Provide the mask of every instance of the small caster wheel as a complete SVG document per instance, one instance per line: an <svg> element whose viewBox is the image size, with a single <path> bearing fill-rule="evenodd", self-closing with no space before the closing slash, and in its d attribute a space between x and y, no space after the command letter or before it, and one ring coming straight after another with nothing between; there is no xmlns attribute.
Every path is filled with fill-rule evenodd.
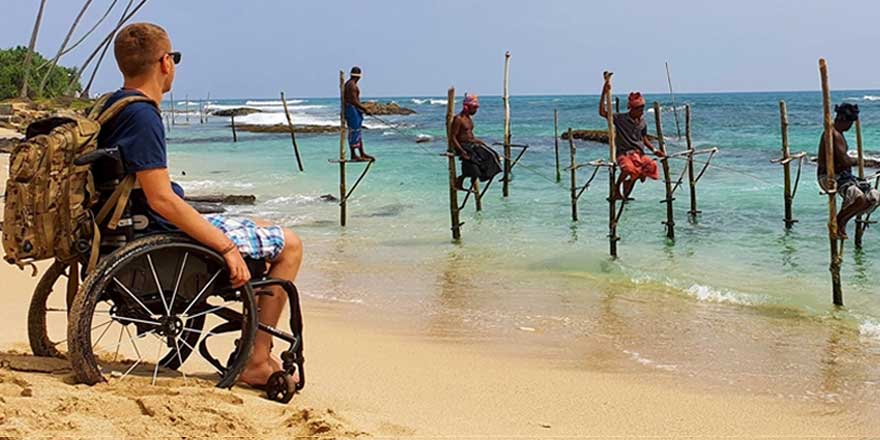
<svg viewBox="0 0 880 440"><path fill-rule="evenodd" d="M271 375L266 385L267 398L270 400L286 404L292 399L296 391L296 384L292 376L282 371L277 371Z"/></svg>

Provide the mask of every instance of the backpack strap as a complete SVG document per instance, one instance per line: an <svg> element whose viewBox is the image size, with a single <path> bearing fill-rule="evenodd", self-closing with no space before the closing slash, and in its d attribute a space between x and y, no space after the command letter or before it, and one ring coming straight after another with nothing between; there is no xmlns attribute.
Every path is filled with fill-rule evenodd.
<svg viewBox="0 0 880 440"><path fill-rule="evenodd" d="M99 115L95 118L98 123L102 125L117 115L121 111L130 104L137 102L147 102L151 104L155 107L156 105L154 101L147 97L142 95L134 95L125 97L115 102L105 109L101 111Z"/></svg>
<svg viewBox="0 0 880 440"><path fill-rule="evenodd" d="M135 174L126 175L110 196L102 208L96 216L95 221L98 225L105 220L112 210L113 214L110 218L107 227L112 230L116 229L130 194L135 185Z"/></svg>
<svg viewBox="0 0 880 440"><path fill-rule="evenodd" d="M110 196L104 205L95 217L93 224L92 247L87 269L88 273L92 273L96 265L100 248L101 237L99 225L113 212L107 224L107 229L114 230L117 228L132 189L135 187L136 181L135 175L131 174L125 176Z"/></svg>

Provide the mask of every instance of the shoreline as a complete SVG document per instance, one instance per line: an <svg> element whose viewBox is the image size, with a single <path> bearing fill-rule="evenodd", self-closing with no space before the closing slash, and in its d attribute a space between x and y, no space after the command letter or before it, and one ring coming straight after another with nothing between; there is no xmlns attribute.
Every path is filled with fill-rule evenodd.
<svg viewBox="0 0 880 440"><path fill-rule="evenodd" d="M5 418L0 427L18 435L56 434L73 435L180 435L193 432L235 435L259 433L266 436L321 435L350 438L366 433L379 437L448 435L495 436L677 436L867 436L880 434L880 427L870 412L836 401L797 401L750 389L713 384L646 365L640 357L623 364L613 344L580 339L577 346L567 346L556 334L525 330L470 333L457 316L386 322L380 304L366 307L307 297L303 302L306 326L306 356L309 381L303 393L285 408L267 401L253 390L236 387L231 392L214 390L210 383L185 384L173 375L153 388L145 378L89 387L70 384L70 372L42 373L16 371L0 358L0 412ZM26 306L37 278L4 264L0 276L9 286L2 317L8 323L0 342L1 349L27 352ZM344 291L363 276L344 277L323 267L311 268L302 283L308 291ZM203 424L174 423L168 417L173 414L204 420ZM0 155L0 179L5 180L8 155ZM463 293L453 285L445 294L450 301ZM44 370L55 361L29 358ZM738 307L722 303L723 312L741 313ZM627 322L631 314L598 319ZM72 416L57 411L58 406L77 409ZM107 405L119 406L108 418L104 411ZM848 380L848 376L831 375L829 381ZM464 290L479 288L465 281ZM166 411L156 405L168 400ZM544 350L541 343L556 340ZM608 309L621 305L601 304Z"/></svg>
<svg viewBox="0 0 880 440"><path fill-rule="evenodd" d="M486 346L493 341L468 342L437 335L419 335L406 328L391 329L364 317L357 306L305 299L307 385L303 393L286 406L270 403L255 391L237 386L230 391L217 390L208 382L190 377L188 384L174 374L151 386L148 377L118 380L92 387L70 384L70 375L56 359L29 358L31 369L56 369L54 373L22 372L0 354L0 411L5 417L0 429L20 435L72 435L119 434L181 435L198 428L219 435L328 435L351 439L365 433L376 437L447 436L526 436L538 438L556 436L744 436L862 436L880 433L878 422L824 403L788 401L746 392L711 392L662 374L642 371L623 373L595 371L583 366L528 356L500 355ZM20 291L33 286L31 275L4 264L0 274L9 287L3 317L8 324L0 342L4 350L26 351L26 294ZM85 405L89 400L117 406L108 418L101 404ZM176 422L167 417L173 414L205 420ZM72 412L54 410L60 405L78 409Z"/></svg>

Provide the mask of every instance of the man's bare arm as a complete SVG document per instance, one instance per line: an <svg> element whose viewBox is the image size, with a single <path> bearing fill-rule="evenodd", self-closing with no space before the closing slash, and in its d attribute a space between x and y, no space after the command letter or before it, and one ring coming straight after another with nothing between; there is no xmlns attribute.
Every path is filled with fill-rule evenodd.
<svg viewBox="0 0 880 440"><path fill-rule="evenodd" d="M607 118L606 99L610 89L610 85L606 79L605 83L604 83L602 92L600 97L599 104L599 114L601 118L605 119Z"/></svg>
<svg viewBox="0 0 880 440"><path fill-rule="evenodd" d="M834 140L835 153L834 158L836 168L842 165L839 164L846 164L842 166L858 166L858 159L849 156L846 144L842 134L835 133Z"/></svg>
<svg viewBox="0 0 880 440"><path fill-rule="evenodd" d="M662 151L659 149L654 147L649 137L646 135L647 136L643 136L642 142L652 153L660 157L664 156Z"/></svg>
<svg viewBox="0 0 880 440"><path fill-rule="evenodd" d="M192 207L172 191L170 177L167 169L162 168L143 171L136 173L137 180L143 190L150 208L188 235L197 241L220 253L227 252L223 255L229 265L231 280L235 286L241 285L249 279L250 275L243 259L237 249L228 251L233 243L223 232L213 226Z"/></svg>

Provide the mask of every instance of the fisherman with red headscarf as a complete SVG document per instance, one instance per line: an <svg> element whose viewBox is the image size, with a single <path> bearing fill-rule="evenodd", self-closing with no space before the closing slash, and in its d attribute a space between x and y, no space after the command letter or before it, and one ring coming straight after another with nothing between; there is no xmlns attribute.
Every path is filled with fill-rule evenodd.
<svg viewBox="0 0 880 440"><path fill-rule="evenodd" d="M465 94L462 111L453 118L450 133L451 142L455 151L461 161L461 175L457 178L456 187L461 190L466 190L463 185L465 178L470 178L473 186L474 179L479 179L484 182L489 180L502 171L497 153L486 144L474 136L474 123L472 118L477 112L479 108L478 96Z"/></svg>
<svg viewBox="0 0 880 440"><path fill-rule="evenodd" d="M656 162L645 154L644 148L648 149L658 157L663 157L662 151L654 148L647 134L647 124L643 117L645 109L646 101L640 92L631 92L628 97L627 106L629 110L625 113L613 113L616 138L616 159L621 171L616 187L616 197L620 200L628 199L637 180L644 181L647 177L657 181L659 176ZM599 114L603 119L607 117L607 111L604 105L611 87L609 82L610 74L606 73L604 85L599 106Z"/></svg>

